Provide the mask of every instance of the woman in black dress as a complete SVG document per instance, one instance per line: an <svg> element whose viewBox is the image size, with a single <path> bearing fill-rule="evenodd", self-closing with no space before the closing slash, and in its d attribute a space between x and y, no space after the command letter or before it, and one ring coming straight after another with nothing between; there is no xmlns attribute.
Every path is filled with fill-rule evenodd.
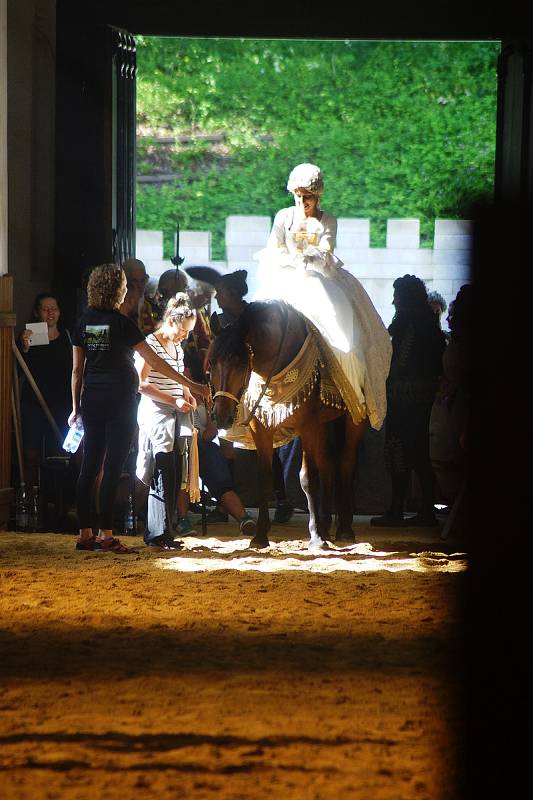
<svg viewBox="0 0 533 800"><path fill-rule="evenodd" d="M35 382L60 432L65 436L68 430L67 420L71 405L70 379L72 370L72 346L68 331L60 326L61 309L58 297L53 292L42 292L35 297L31 314L30 327L23 330L19 338L19 348ZM42 458L44 441L46 455L57 455L62 451L49 421L34 392L33 388L27 380L23 380L21 387L21 422L24 456L25 479L28 486L36 485L38 481L38 468ZM49 344L31 345L32 334L31 325L32 321L39 322L46 322Z"/></svg>

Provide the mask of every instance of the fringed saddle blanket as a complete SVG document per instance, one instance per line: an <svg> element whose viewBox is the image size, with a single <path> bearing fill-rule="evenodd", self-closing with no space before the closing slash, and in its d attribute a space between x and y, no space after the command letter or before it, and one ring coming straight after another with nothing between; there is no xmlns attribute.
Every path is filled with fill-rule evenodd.
<svg viewBox="0 0 533 800"><path fill-rule="evenodd" d="M335 356L329 353L329 349L316 329L308 323L308 334L300 351L289 365L272 377L266 390L261 398L264 387L264 381L258 374L252 371L247 389L243 395L238 407L234 424L230 430L220 433L221 437L235 442L248 449L255 449L249 427L245 424L253 410L254 415L265 427L274 429L274 446L278 447L292 440L296 434L291 424L291 418L297 409L303 405L318 385L322 404L349 412L357 423L366 416L364 410L342 384L342 376L337 366Z"/></svg>

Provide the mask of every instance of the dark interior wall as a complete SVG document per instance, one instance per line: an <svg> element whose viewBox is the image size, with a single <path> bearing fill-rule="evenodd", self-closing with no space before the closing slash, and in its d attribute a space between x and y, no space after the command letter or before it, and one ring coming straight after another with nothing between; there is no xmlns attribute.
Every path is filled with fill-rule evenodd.
<svg viewBox="0 0 533 800"><path fill-rule="evenodd" d="M88 19L82 26L77 19L58 16L57 33L57 119L56 164L57 177L55 238L56 242L56 280L71 297L70 309L75 312L83 277L95 265L107 262L121 262L134 254L135 198L135 64L134 39L113 26Z"/></svg>
<svg viewBox="0 0 533 800"><path fill-rule="evenodd" d="M7 8L8 46L8 198L9 205L8 264L14 279L14 306L19 324L27 320L33 298L38 292L48 289L53 281L54 265L54 187L55 179L54 148L55 126L55 0L27 0L23 3L9 0Z"/></svg>
<svg viewBox="0 0 533 800"><path fill-rule="evenodd" d="M112 247L109 204L110 164L110 145L108 105L109 82L105 79L110 68L107 53L107 32L104 26L94 25L66 24L58 18L57 35L57 125L56 148L56 281L73 299L83 271L88 267L111 260Z"/></svg>

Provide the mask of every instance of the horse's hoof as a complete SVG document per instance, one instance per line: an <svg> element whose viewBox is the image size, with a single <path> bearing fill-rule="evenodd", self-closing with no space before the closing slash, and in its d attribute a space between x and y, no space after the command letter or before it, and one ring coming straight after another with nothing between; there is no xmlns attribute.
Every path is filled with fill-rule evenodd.
<svg viewBox="0 0 533 800"><path fill-rule="evenodd" d="M312 552L322 552L330 550L330 547L327 541L321 538L315 538L310 540L308 547L308 550Z"/></svg>
<svg viewBox="0 0 533 800"><path fill-rule="evenodd" d="M356 541L355 535L353 531L349 530L347 531L336 531L335 542L355 543Z"/></svg>
<svg viewBox="0 0 533 800"><path fill-rule="evenodd" d="M250 540L249 547L253 549L262 549L266 548L270 546L270 542L266 536L262 537L257 535Z"/></svg>

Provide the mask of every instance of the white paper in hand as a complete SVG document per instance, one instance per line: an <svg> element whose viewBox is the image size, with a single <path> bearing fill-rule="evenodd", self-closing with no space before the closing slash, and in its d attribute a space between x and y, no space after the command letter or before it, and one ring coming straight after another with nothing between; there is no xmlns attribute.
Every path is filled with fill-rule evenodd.
<svg viewBox="0 0 533 800"><path fill-rule="evenodd" d="M48 327L46 322L32 322L25 325L26 329L29 329L33 332L30 340L30 346L46 345L49 344Z"/></svg>

